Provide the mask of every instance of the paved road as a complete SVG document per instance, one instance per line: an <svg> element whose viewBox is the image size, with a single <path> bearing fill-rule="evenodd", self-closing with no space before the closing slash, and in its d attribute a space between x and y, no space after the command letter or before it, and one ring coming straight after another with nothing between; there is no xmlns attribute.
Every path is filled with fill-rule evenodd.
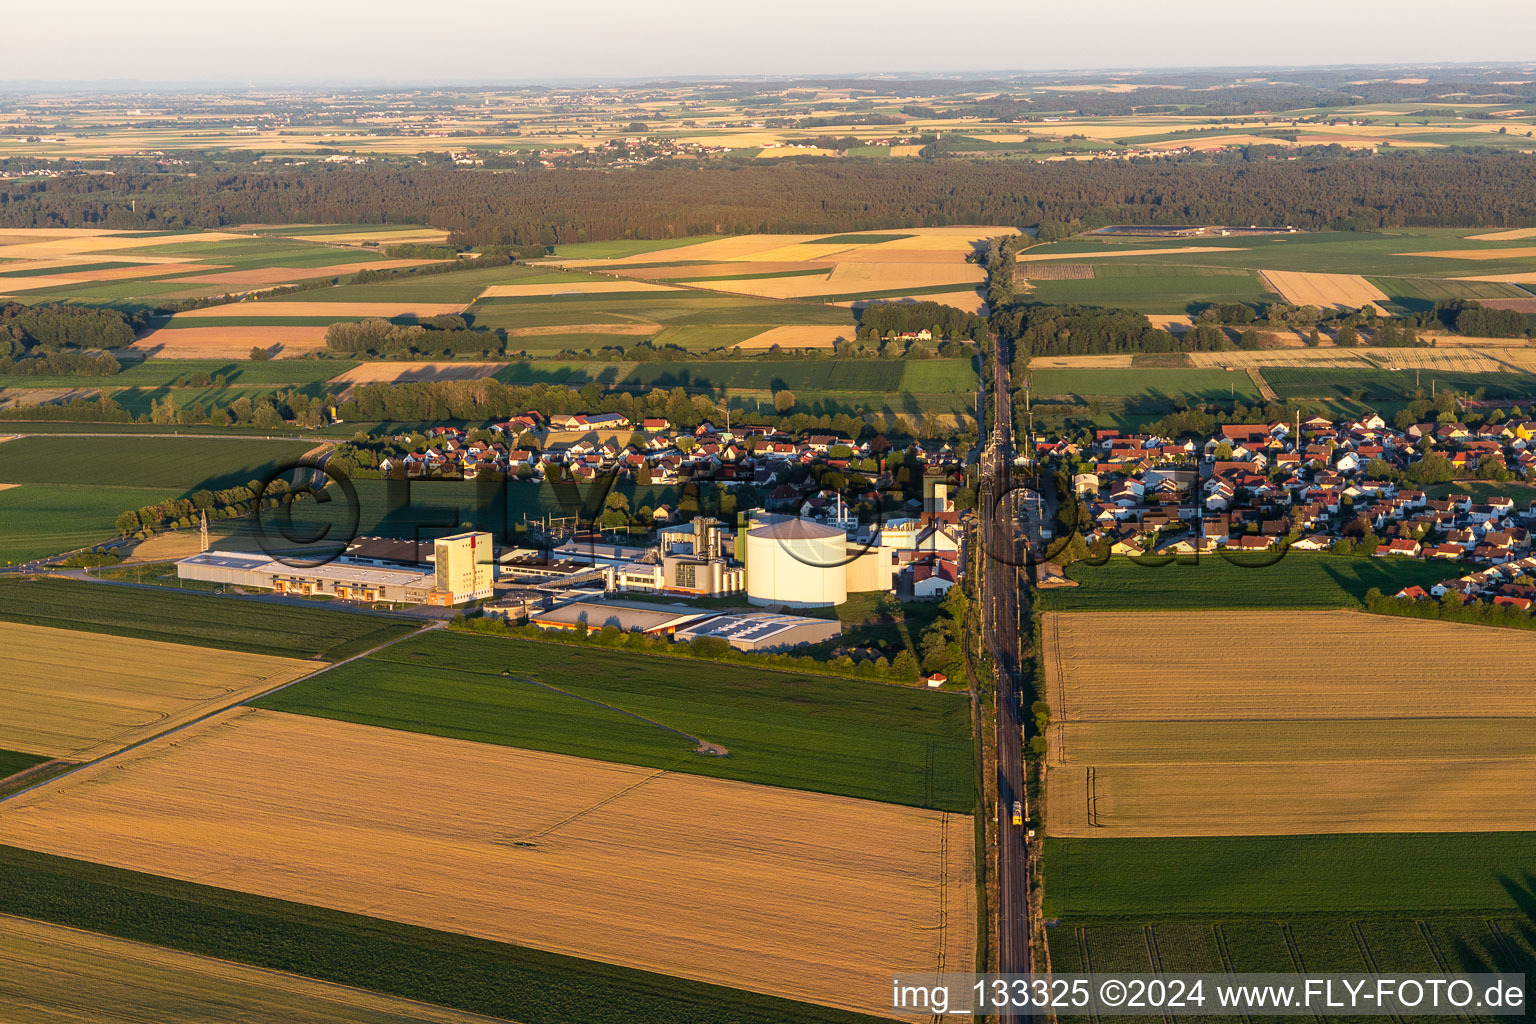
<svg viewBox="0 0 1536 1024"><path fill-rule="evenodd" d="M1012 810L1015 801L1025 802L1022 748L1023 713L1017 673L1023 655L1019 629L1028 595L1022 562L1027 547L1016 521L1021 495L1013 489L1014 446L1008 376L1008 351L1002 346L995 364L994 389L997 417L982 462L983 602L988 646L993 658L997 699L998 762L996 780L999 814L998 842L999 904L999 971L1005 974L1027 974L1032 965L1029 905L1030 873L1025 826L1013 825ZM1020 1011L1003 1019L1028 1020L1028 1011Z"/></svg>

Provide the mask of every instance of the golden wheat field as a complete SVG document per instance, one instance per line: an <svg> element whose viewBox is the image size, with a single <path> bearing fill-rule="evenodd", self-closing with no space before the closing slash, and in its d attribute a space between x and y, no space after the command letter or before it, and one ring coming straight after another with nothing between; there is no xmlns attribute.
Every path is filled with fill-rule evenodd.
<svg viewBox="0 0 1536 1024"><path fill-rule="evenodd" d="M801 325L772 328L738 343L735 347L743 349L766 349L777 345L783 348L831 348L839 341L853 339L854 329L850 327Z"/></svg>
<svg viewBox="0 0 1536 1024"><path fill-rule="evenodd" d="M971 969L975 935L972 825L966 816L726 781L268 711L239 709L0 805L1 843L772 994L877 1013L892 970Z"/></svg>
<svg viewBox="0 0 1536 1024"><path fill-rule="evenodd" d="M1269 288L1294 305L1312 305L1324 308L1345 308L1356 309L1373 305L1381 315L1388 315L1378 303L1389 302L1389 297L1360 275L1315 273L1294 271L1263 270L1259 273Z"/></svg>
<svg viewBox="0 0 1536 1024"><path fill-rule="evenodd" d="M191 273L179 279L187 282L257 287L349 274L362 270L376 271L419 266L438 261L407 259L385 259L369 262L348 262L316 267L272 267L220 272L212 265L196 266L204 273Z"/></svg>
<svg viewBox="0 0 1536 1024"><path fill-rule="evenodd" d="M154 330L128 347L129 352L173 359L219 358L246 359L252 347L258 346L273 354L292 356L326 349L324 325L295 326L242 325L238 326L213 326Z"/></svg>
<svg viewBox="0 0 1536 1024"><path fill-rule="evenodd" d="M668 285L638 281L591 281L573 280L567 283L559 281L535 284L488 285L481 294L481 298L616 293L621 292L665 292L678 290Z"/></svg>
<svg viewBox="0 0 1536 1024"><path fill-rule="evenodd" d="M489 377L508 364L502 362L365 362L334 377L328 383L342 384L389 383L413 381L450 380L471 380Z"/></svg>
<svg viewBox="0 0 1536 1024"><path fill-rule="evenodd" d="M257 1021L331 1024L490 1024L494 1019L409 1000L23 918L0 915L0 1006L6 1007L6 1019L38 1024L250 1024Z"/></svg>
<svg viewBox="0 0 1536 1024"><path fill-rule="evenodd" d="M1468 236L1468 240L1495 241L1520 240L1527 238L1536 237L1536 228L1520 228Z"/></svg>
<svg viewBox="0 0 1536 1024"><path fill-rule="evenodd" d="M1406 255L1473 261L1512 259L1526 258L1536 256L1536 247L1493 247L1485 249L1457 249L1411 253Z"/></svg>
<svg viewBox="0 0 1536 1024"><path fill-rule="evenodd" d="M1047 614L1042 621L1046 698L1052 708L1046 809L1051 834L1080 836L1290 834L1321 832L1536 829L1536 703L1536 675L1529 671L1536 637L1518 631L1345 612L1152 612Z"/></svg>
<svg viewBox="0 0 1536 1024"><path fill-rule="evenodd" d="M6 651L6 671L0 679L0 748L71 760L88 760L316 670L313 662L0 621L0 647Z"/></svg>

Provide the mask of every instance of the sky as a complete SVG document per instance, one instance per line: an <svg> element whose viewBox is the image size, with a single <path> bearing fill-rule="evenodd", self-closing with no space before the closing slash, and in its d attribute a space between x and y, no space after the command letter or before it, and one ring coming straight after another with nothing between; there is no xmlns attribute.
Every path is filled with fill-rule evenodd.
<svg viewBox="0 0 1536 1024"><path fill-rule="evenodd" d="M570 81L684 76L833 75L879 72L986 72L1030 70L1536 61L1536 2L1516 0L1290 0L1284 4L1236 0L977 0L959 4L920 0L595 0L272 0L251 4L182 0L72 0L67 21L51 3L17 0L6 5L7 42L0 82L137 82L256 84Z"/></svg>

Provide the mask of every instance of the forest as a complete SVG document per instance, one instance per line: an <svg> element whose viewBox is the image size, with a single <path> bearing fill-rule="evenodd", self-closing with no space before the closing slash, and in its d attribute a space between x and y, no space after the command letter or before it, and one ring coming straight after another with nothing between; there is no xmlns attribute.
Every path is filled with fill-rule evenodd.
<svg viewBox="0 0 1536 1024"><path fill-rule="evenodd" d="M123 229L214 228L246 223L422 223L453 232L457 243L480 245L549 245L583 241L754 232L806 233L949 224L1039 225L1045 222L1104 224L1281 223L1308 229L1366 230L1408 226L1536 226L1536 162L1523 155L1428 151L1335 159L1209 163L1171 159L1046 163L969 160L901 161L829 158L759 164L656 165L630 170L529 169L506 172L464 168L302 167L191 176L145 172L0 182L0 227L96 226Z"/></svg>

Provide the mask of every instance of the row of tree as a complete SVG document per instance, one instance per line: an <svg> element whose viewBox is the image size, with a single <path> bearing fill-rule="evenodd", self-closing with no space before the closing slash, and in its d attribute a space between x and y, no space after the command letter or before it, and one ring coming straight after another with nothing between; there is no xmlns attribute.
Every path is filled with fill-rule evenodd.
<svg viewBox="0 0 1536 1024"><path fill-rule="evenodd" d="M1444 150L1341 159L1207 164L1149 160L1075 162L905 161L850 159L787 163L660 166L623 172L541 169L506 172L445 167L396 168L311 165L196 177L146 171L0 182L0 227L214 228L250 222L426 223L453 232L451 244L543 245L601 239L674 237L704 233L819 232L953 224L1104 224L1287 223L1310 229L1364 229L1419 225L1516 227L1536 224L1536 162L1520 154L1473 154Z"/></svg>

